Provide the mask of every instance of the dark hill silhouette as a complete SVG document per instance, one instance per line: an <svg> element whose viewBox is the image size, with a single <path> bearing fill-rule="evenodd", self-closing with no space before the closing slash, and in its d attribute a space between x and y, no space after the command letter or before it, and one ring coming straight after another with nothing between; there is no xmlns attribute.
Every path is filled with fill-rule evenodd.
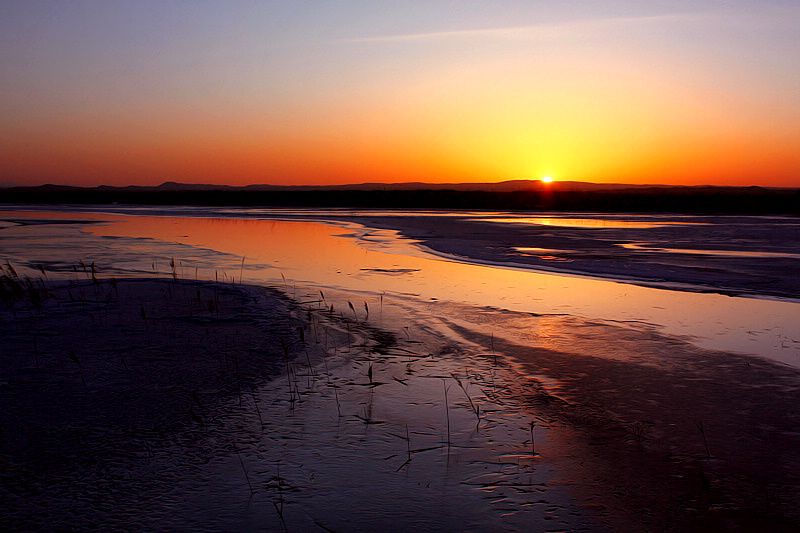
<svg viewBox="0 0 800 533"><path fill-rule="evenodd" d="M282 207L410 208L538 210L565 211L779 214L800 215L800 188L638 185L591 183L569 181L546 183L530 180L516 180L493 183L433 184L425 183L367 183L347 185L304 186L253 185L242 187L207 184L187 184L166 182L158 186L94 187L90 188L58 185L0 188L0 202L10 204L18 203L39 204L103 204L245 206Z"/></svg>

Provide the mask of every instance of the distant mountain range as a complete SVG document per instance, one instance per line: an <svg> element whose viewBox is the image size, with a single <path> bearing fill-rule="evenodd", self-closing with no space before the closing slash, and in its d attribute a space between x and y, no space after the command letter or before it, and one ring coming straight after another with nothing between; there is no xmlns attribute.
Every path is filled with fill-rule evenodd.
<svg viewBox="0 0 800 533"><path fill-rule="evenodd" d="M787 188L765 187L711 186L713 185L687 186L650 184L597 183L574 181L555 181L548 183L538 180L509 180L498 182L464 183L429 183L421 182L344 184L330 185L284 185L256 184L244 186L237 186L210 184L191 184L168 181L156 186L111 186L83 187L49 184L37 186L0 186L0 190L6 189L32 191L103 191L170 192L193 191L328 191L411 191L434 190L505 192L541 191L566 192L644 190L715 190L719 191L730 190L787 190Z"/></svg>
<svg viewBox="0 0 800 533"><path fill-rule="evenodd" d="M436 183L414 182L392 183L369 183L334 185L274 185L264 184L239 187L223 186L227 189L236 189L262 191L290 190L303 191L338 190L383 191L442 190L471 191L510 192L537 190L545 188L567 191L607 190L652 187L648 185L603 184L573 181L562 181L545 183L540 180L511 180L499 182L465 183ZM207 190L224 188L222 186L207 184L202 185L171 182L165 182L154 189L161 190Z"/></svg>
<svg viewBox="0 0 800 533"><path fill-rule="evenodd" d="M639 185L560 181L545 183L539 180L514 180L492 183L368 183L341 185L261 185L237 186L167 182L157 186L114 186L80 187L58 185L0 188L0 203L57 204L102 204L177 205L300 207L493 209L531 210L724 213L800 214L800 188L705 186Z"/></svg>

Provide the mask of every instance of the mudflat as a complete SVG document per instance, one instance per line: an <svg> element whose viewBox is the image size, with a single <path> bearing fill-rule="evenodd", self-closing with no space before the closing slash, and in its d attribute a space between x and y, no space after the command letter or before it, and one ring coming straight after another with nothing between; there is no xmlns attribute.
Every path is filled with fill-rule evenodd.
<svg viewBox="0 0 800 533"><path fill-rule="evenodd" d="M539 529L543 526L574 530L698 529L768 524L777 530L793 530L798 511L797 416L798 372L782 365L709 351L603 324L572 323L605 348L547 349L533 346L525 335L570 317L541 316L442 303L426 318L399 302L371 306L349 294L293 288L293 300L276 288L172 279L88 280L39 284L5 301L2 346L2 498L8 524L17 529L48 527L91 529L139 527L281 529L425 528L435 530ZM518 337L492 335L499 322Z"/></svg>
<svg viewBox="0 0 800 533"><path fill-rule="evenodd" d="M629 282L666 286L665 279L615 283L464 264L511 265L524 254L525 222L497 223L472 214L378 217L326 213L292 215L293 222L169 217L160 217L63 213L11 214L2 230L0 371L0 471L0 499L12 528L108 529L426 530L705 530L746 529L796 530L799 522L800 376L794 302L635 288ZM536 232L575 232L627 255L602 260L637 271L636 249L619 245L647 241L632 231L670 228L662 216L655 227L628 219L586 229L537 223ZM762 294L727 285L749 245L753 260L793 261L792 245L729 243L736 250L709 285L690 283L679 269L673 272L687 289ZM423 258L383 225L406 229L431 250L438 239L456 248ZM561 248L592 262L594 254L567 241ZM337 220L338 228L308 222L309 217ZM777 224L743 221L754 232ZM791 220L780 220L780 232L791 231ZM792 283L791 271L773 273ZM659 270L671 253L660 251Z"/></svg>

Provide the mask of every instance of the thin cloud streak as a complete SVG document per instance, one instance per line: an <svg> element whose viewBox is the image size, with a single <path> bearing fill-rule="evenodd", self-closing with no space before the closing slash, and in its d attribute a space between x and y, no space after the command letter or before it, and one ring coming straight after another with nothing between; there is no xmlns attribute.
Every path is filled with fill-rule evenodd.
<svg viewBox="0 0 800 533"><path fill-rule="evenodd" d="M392 35L353 38L336 40L336 42L359 43L368 43L391 42L437 40L464 37L501 37L521 39L541 36L552 33L557 33L564 30L573 31L577 29L598 28L647 22L676 21L690 19L709 15L706 13L683 13L679 14L658 15L635 17L623 17L553 23L497 28L458 30Z"/></svg>

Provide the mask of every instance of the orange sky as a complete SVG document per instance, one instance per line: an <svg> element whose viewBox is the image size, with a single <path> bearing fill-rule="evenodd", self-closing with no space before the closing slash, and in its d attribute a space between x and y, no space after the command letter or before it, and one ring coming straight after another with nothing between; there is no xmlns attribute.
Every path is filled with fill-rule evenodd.
<svg viewBox="0 0 800 533"><path fill-rule="evenodd" d="M745 3L654 2L508 2L490 9L484 2L392 4L378 8L370 3L220 3L128 3L83 1L67 5L61 2L5 3L0 7L2 98L0 109L0 184L153 185L166 181L233 184L315 184L406 181L459 182L552 178L599 182L800 186L800 35L800 12L787 2Z"/></svg>

